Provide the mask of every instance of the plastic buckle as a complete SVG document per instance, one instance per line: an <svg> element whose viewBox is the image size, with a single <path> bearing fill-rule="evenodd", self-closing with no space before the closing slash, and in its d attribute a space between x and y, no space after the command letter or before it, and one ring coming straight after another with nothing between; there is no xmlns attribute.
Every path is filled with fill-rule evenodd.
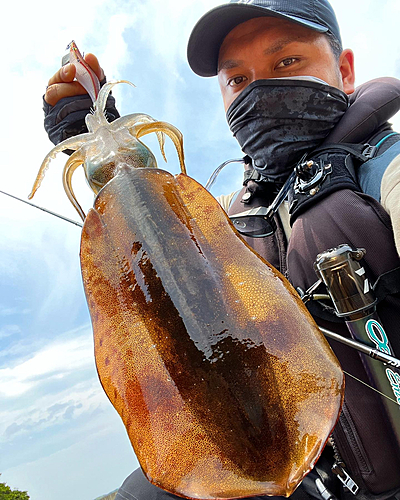
<svg viewBox="0 0 400 500"><path fill-rule="evenodd" d="M365 147L362 152L363 156L364 156L368 159L370 159L374 157L376 153L377 149L377 147L376 146L372 146L368 144L364 144Z"/></svg>

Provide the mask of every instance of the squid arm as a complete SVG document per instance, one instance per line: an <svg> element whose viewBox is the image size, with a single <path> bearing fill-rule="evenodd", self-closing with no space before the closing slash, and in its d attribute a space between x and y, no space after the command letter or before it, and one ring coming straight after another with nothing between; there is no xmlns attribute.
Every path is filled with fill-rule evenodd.
<svg viewBox="0 0 400 500"><path fill-rule="evenodd" d="M137 130L144 124L152 123L156 123L158 121L146 114L139 113L135 113L119 118L118 121L118 127L122 126L123 127L127 128L132 136L137 137ZM165 140L164 133L160 131L156 131L156 133L162 155L166 163L167 161L164 150Z"/></svg>
<svg viewBox="0 0 400 500"><path fill-rule="evenodd" d="M183 137L181 132L177 128L170 124L165 122L159 121L154 121L156 122L140 125L134 128L138 138L153 132L162 132L169 136L173 143L177 151L178 156L182 173L186 174L186 169L184 160L183 141Z"/></svg>
<svg viewBox="0 0 400 500"><path fill-rule="evenodd" d="M57 154L67 149L77 150L80 147L88 140L90 140L92 136L89 132L85 134L82 134L77 137L73 137L65 140L53 148L46 156L42 163L33 186L31 192L28 196L28 199L32 199L36 192L39 188L51 161L51 160L55 158Z"/></svg>
<svg viewBox="0 0 400 500"><path fill-rule="evenodd" d="M98 96L97 100L95 104L95 114L98 113L103 113L105 109L108 96L114 86L120 83L126 83L134 87L136 86L132 83L126 80L117 80L119 81L109 82L105 83L102 88L101 91Z"/></svg>
<svg viewBox="0 0 400 500"><path fill-rule="evenodd" d="M76 169L78 167L83 164L85 158L80 151L75 151L68 160L63 170L63 186L68 198L72 204L75 208L84 222L86 216L83 210L77 200L72 187L72 176Z"/></svg>

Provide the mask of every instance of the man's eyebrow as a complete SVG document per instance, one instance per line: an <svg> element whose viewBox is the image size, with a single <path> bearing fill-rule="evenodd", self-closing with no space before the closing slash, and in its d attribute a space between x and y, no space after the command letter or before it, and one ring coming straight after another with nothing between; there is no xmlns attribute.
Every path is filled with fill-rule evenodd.
<svg viewBox="0 0 400 500"><path fill-rule="evenodd" d="M277 41L266 49L263 52L264 55L270 55L278 52L285 48L288 45L294 42L301 42L310 43L310 37L305 35L304 36L300 35L296 35L294 36L288 37Z"/></svg>
<svg viewBox="0 0 400 500"><path fill-rule="evenodd" d="M295 35L286 38L280 39L273 43L273 44L263 51L263 55L270 55L278 52L284 49L288 45L294 42L298 42L311 43L310 37L306 35ZM218 66L217 72L219 72L222 70L233 69L239 67L246 62L242 60L228 59Z"/></svg>
<svg viewBox="0 0 400 500"><path fill-rule="evenodd" d="M240 66L244 64L244 62L243 60L239 60L227 59L229 60L225 60L221 65L219 65L217 70L218 72L224 69L232 69Z"/></svg>

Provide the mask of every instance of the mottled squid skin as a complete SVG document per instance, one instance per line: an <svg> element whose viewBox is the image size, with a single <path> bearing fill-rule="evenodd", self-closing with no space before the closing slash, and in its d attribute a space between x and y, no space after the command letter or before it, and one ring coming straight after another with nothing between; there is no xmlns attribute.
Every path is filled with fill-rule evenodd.
<svg viewBox="0 0 400 500"><path fill-rule="evenodd" d="M51 159L64 149L74 149L63 170L63 183L67 195L84 222L81 244L81 263L84 286L93 325L96 363L100 380L110 400L122 418L141 467L152 483L174 494L193 499L220 499L243 498L256 495L290 495L318 458L338 418L344 391L343 373L329 346L298 296L287 280L244 243L215 199L200 185L185 174L181 133L174 127L144 114L129 115L108 123L103 113L108 93L117 81L103 86L94 105L95 112L85 118L89 133L66 140L51 150L42 163L30 196L38 189ZM164 133L170 136L177 149L183 173L175 177L156 167L155 155L138 139L149 132L156 132L163 153ZM86 217L73 192L72 175L82 164L91 189L97 194L94 207Z"/></svg>
<svg viewBox="0 0 400 500"><path fill-rule="evenodd" d="M211 499L242 498L255 495L290 495L317 459L337 419L342 400L344 379L338 362L296 293L285 279L247 246L233 229L227 217L217 202L202 186L183 173L175 177L165 171L145 168L135 169L126 165L120 167L117 174L100 192L84 223L81 247L82 275L94 330L96 363L103 389L122 418L141 466L150 481L170 492L189 498Z"/></svg>

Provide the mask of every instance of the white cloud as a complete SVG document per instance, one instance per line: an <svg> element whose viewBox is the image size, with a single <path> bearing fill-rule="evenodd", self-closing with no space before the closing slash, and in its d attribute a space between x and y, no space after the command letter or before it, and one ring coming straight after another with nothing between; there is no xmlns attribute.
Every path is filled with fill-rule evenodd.
<svg viewBox="0 0 400 500"><path fill-rule="evenodd" d="M0 411L1 420L0 427L0 442L11 442L20 435L29 436L40 433L47 429L52 428L57 432L70 420L85 416L75 430L68 429L69 443L73 442L72 435L82 435L82 425L89 425L94 429L98 424L95 419L89 417L89 415L102 409L108 412L112 407L105 395L97 378L94 368L87 376L83 371L81 382L66 386L63 390L44 394L33 399L31 394L40 394L32 388L30 394L20 394L18 406ZM60 373L47 379L46 383L49 388L57 380L68 375ZM51 433L48 438L51 440Z"/></svg>
<svg viewBox="0 0 400 500"><path fill-rule="evenodd" d="M0 307L0 316L8 316L16 314L17 310L16 308L11 308L7 307L1 308L1 305Z"/></svg>
<svg viewBox="0 0 400 500"><path fill-rule="evenodd" d="M9 337L15 334L20 333L21 330L19 325L17 324L5 324L0 327L0 339L7 337Z"/></svg>
<svg viewBox="0 0 400 500"><path fill-rule="evenodd" d="M120 430L118 421L110 418L107 425L100 429L88 430L86 437L68 447L50 455L10 468L3 469L1 479L14 488L27 490L32 500L69 500L73 498L85 500L90 500L107 493L119 487L127 476L139 466L125 433Z"/></svg>
<svg viewBox="0 0 400 500"><path fill-rule="evenodd" d="M85 334L62 342L55 342L47 345L27 360L23 361L22 363L16 362L15 366L0 369L0 393L7 397L15 397L20 396L28 391L34 390L35 386L39 385L43 379L49 380L53 377L62 377L71 372L86 367L93 366L93 341L90 326L87 325Z"/></svg>
<svg viewBox="0 0 400 500"><path fill-rule="evenodd" d="M396 14L398 10L398 2L390 0L384 0L377 2L377 0L353 0L349 2L342 0L332 0L339 21L344 46L353 49L355 53L356 75L358 85L368 80L383 76L395 76L396 68L396 60L399 60L399 53L400 43L397 36L398 24L398 18Z"/></svg>
<svg viewBox="0 0 400 500"><path fill-rule="evenodd" d="M204 13L218 4L223 3L218 0L201 0L194 2L190 2L182 0L166 0L162 2L158 0L147 0L136 7L137 14L142 26L140 34L159 58L159 64L169 68L173 73L177 61L186 62L186 46L188 37L195 23L201 16Z"/></svg>
<svg viewBox="0 0 400 500"><path fill-rule="evenodd" d="M108 42L101 57L102 66L106 67L108 81L121 78L120 71L120 66L127 62L128 47L124 39L124 31L133 25L136 17L133 13L129 14L124 13L120 13L109 17L107 37Z"/></svg>

